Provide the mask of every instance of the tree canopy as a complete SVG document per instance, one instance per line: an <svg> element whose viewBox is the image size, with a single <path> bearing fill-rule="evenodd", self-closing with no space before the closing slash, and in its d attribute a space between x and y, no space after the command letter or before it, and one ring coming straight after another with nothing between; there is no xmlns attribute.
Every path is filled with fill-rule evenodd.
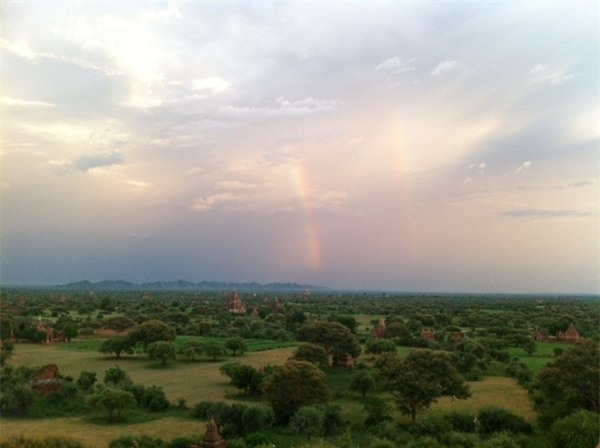
<svg viewBox="0 0 600 448"><path fill-rule="evenodd" d="M348 354L356 358L361 352L361 348L360 343L356 335L351 332L347 327L338 322L316 321L311 321L303 324L297 331L297 338L302 341L318 344L324 346L331 353L335 356L344 356Z"/></svg>
<svg viewBox="0 0 600 448"><path fill-rule="evenodd" d="M275 412L281 421L286 421L301 407L327 401L331 395L326 382L326 376L320 369L310 362L304 361L289 360L283 365L277 368L265 381L263 388L263 392Z"/></svg>
<svg viewBox="0 0 600 448"><path fill-rule="evenodd" d="M445 396L455 398L463 399L470 396L470 390L453 364L448 355L428 350L413 350L404 358L388 359L382 368L382 374L387 378L388 386L392 392L398 409L401 413L411 416L412 421L415 421L417 413L427 408L438 399Z"/></svg>

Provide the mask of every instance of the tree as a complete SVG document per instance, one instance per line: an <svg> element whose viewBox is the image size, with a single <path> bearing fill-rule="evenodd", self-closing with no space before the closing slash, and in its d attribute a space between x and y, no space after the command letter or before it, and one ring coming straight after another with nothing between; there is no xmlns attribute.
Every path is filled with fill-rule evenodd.
<svg viewBox="0 0 600 448"><path fill-rule="evenodd" d="M90 391L93 387L97 380L97 376L96 372L81 371L79 377L76 381L77 386L84 391Z"/></svg>
<svg viewBox="0 0 600 448"><path fill-rule="evenodd" d="M199 341L193 340L187 340L183 345L178 352L188 360L191 361L196 359L196 357L201 355L203 351L203 343Z"/></svg>
<svg viewBox="0 0 600 448"><path fill-rule="evenodd" d="M238 389L242 389L246 395L260 395L260 387L262 380L262 375L254 367L247 365L240 365L235 369L233 370L231 378L233 383Z"/></svg>
<svg viewBox="0 0 600 448"><path fill-rule="evenodd" d="M372 339L367 342L366 353L371 354L379 354L388 352L392 353L396 353L396 346L392 340L386 339Z"/></svg>
<svg viewBox="0 0 600 448"><path fill-rule="evenodd" d="M326 383L326 376L320 369L310 362L289 360L284 365L277 367L273 373L264 381L263 393L281 422L286 422L301 407L327 401L331 395Z"/></svg>
<svg viewBox="0 0 600 448"><path fill-rule="evenodd" d="M356 357L361 353L361 347L358 338L345 326L337 322L313 321L304 324L297 330L297 336L299 340L321 345L325 347L334 357L350 355Z"/></svg>
<svg viewBox="0 0 600 448"><path fill-rule="evenodd" d="M598 423L598 414L584 410L580 410L555 422L550 429L550 437L553 443L553 448L587 448L595 446L599 440L600 434L600 427Z"/></svg>
<svg viewBox="0 0 600 448"><path fill-rule="evenodd" d="M105 408L108 414L109 420L117 419L121 419L124 411L135 406L136 404L135 396L130 392L122 389L111 387L105 387L95 393L88 398L88 403L92 406L101 406Z"/></svg>
<svg viewBox="0 0 600 448"><path fill-rule="evenodd" d="M165 366L169 360L174 360L176 357L176 350L174 344L170 342L164 341L157 341L148 345L147 350L150 359L157 360L161 362L161 367Z"/></svg>
<svg viewBox="0 0 600 448"><path fill-rule="evenodd" d="M73 323L68 323L64 326L63 331L64 336L67 342L68 341L69 341L78 335L78 328L77 324Z"/></svg>
<svg viewBox="0 0 600 448"><path fill-rule="evenodd" d="M132 339L127 336L116 336L111 338L104 340L98 350L101 353L107 353L109 354L114 353L116 358L120 359L122 353L124 352L132 355L135 343Z"/></svg>
<svg viewBox="0 0 600 448"><path fill-rule="evenodd" d="M149 320L132 328L131 332L129 334L130 339L135 343L141 343L145 349L152 343L158 341L171 341L175 339L176 335L176 330L171 326L159 320Z"/></svg>
<svg viewBox="0 0 600 448"><path fill-rule="evenodd" d="M214 341L210 341L203 344L203 352L213 360L211 361L216 361L219 356L226 356L227 352L223 344Z"/></svg>
<svg viewBox="0 0 600 448"><path fill-rule="evenodd" d="M375 390L375 380L371 374L365 370L358 370L353 376L349 384L349 389L355 391L359 392L363 399L366 395L366 393Z"/></svg>
<svg viewBox="0 0 600 448"><path fill-rule="evenodd" d="M537 346L534 340L530 338L528 338L522 342L522 346L526 354L529 356L533 355L537 348Z"/></svg>
<svg viewBox="0 0 600 448"><path fill-rule="evenodd" d="M300 435L306 435L309 439L313 436L319 436L323 435L324 431L325 416L322 410L315 406L306 406L300 408L291 418L289 426L294 433Z"/></svg>
<svg viewBox="0 0 600 448"><path fill-rule="evenodd" d="M299 345L293 354L292 359L306 361L310 362L314 364L320 368L324 368L328 367L329 363L329 356L326 350L322 346L308 343L304 343Z"/></svg>
<svg viewBox="0 0 600 448"><path fill-rule="evenodd" d="M600 398L598 392L600 385L600 348L597 342L590 341L575 346L558 357L551 363L545 366L538 375L538 386L541 392L543 399L549 403L560 401L566 402L571 409L581 408L600 413Z"/></svg>
<svg viewBox="0 0 600 448"><path fill-rule="evenodd" d="M12 356L14 349L14 345L11 343L6 341L0 341L0 366L4 366L4 365L8 359Z"/></svg>
<svg viewBox="0 0 600 448"><path fill-rule="evenodd" d="M235 356L237 351L238 352L243 353L245 352L247 348L243 338L239 337L231 337L233 338L228 338L225 342L225 348L232 351L233 356Z"/></svg>
<svg viewBox="0 0 600 448"><path fill-rule="evenodd" d="M445 396L455 398L463 399L470 396L469 389L446 353L438 353L428 350L413 350L404 358L388 359L381 373L386 377L397 407L400 412L406 415L410 415L414 423L417 413L427 408L438 399Z"/></svg>
<svg viewBox="0 0 600 448"><path fill-rule="evenodd" d="M132 387L133 383L129 376L127 372L118 366L114 366L106 370L104 376L103 381L106 386L121 388L127 388Z"/></svg>

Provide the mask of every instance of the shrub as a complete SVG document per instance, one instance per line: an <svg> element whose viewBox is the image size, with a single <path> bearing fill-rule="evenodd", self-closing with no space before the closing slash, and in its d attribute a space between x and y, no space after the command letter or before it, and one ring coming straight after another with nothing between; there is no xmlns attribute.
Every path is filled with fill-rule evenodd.
<svg viewBox="0 0 600 448"><path fill-rule="evenodd" d="M162 388L156 386L152 386L145 389L141 397L140 404L145 408L153 412L160 412L165 410L169 407L169 403Z"/></svg>
<svg viewBox="0 0 600 448"><path fill-rule="evenodd" d="M493 435L488 439L481 444L481 448L521 448L521 444L516 441L512 435L506 432L500 432Z"/></svg>
<svg viewBox="0 0 600 448"><path fill-rule="evenodd" d="M306 406L300 408L292 417L290 421L289 426L293 433L300 435L305 435L309 437L314 436L320 436L324 434L325 424L325 416L322 410L315 406Z"/></svg>
<svg viewBox="0 0 600 448"><path fill-rule="evenodd" d="M245 409L242 414L242 425L245 432L249 432L253 430L260 430L269 428L273 426L275 422L275 413L270 407L262 406L253 406Z"/></svg>
<svg viewBox="0 0 600 448"><path fill-rule="evenodd" d="M3 415L7 415L21 417L26 415L36 400L36 394L31 388L31 387L25 384L17 384L4 393L4 390L0 402L0 409Z"/></svg>
<svg viewBox="0 0 600 448"><path fill-rule="evenodd" d="M81 371L79 377L76 382L77 386L83 391L88 392L86 391L91 391L93 387L97 380L97 376L96 372Z"/></svg>
<svg viewBox="0 0 600 448"><path fill-rule="evenodd" d="M466 413L456 412L452 412L444 415L444 417L450 424L453 430L459 432L476 432L476 424L475 415Z"/></svg>
<svg viewBox="0 0 600 448"><path fill-rule="evenodd" d="M419 436L432 436L437 437L443 434L452 430L452 426L450 422L441 415L431 415L424 418L419 422L413 425L413 426L410 430L412 434Z"/></svg>
<svg viewBox="0 0 600 448"><path fill-rule="evenodd" d="M256 432L249 435L244 439L245 441L245 445L249 447L256 447L262 445L267 445L269 442L267 436L262 433Z"/></svg>
<svg viewBox="0 0 600 448"><path fill-rule="evenodd" d="M188 448L196 441L192 438L184 437L177 437L172 440L168 446L170 448Z"/></svg>
<svg viewBox="0 0 600 448"><path fill-rule="evenodd" d="M134 437L130 436L122 436L117 439L113 440L109 443L108 448L169 448L168 446L162 439L146 435L143 435Z"/></svg>
<svg viewBox="0 0 600 448"><path fill-rule="evenodd" d="M19 437L13 437L5 441L0 442L0 448L86 448L81 443L66 438L54 437L49 437L41 439L26 438L26 437L21 436Z"/></svg>
<svg viewBox="0 0 600 448"><path fill-rule="evenodd" d="M531 425L525 421L522 417L500 408L494 407L489 407L481 410L478 415L478 420L480 427L480 431L486 434L505 431L512 433L531 433L532 429Z"/></svg>
<svg viewBox="0 0 600 448"><path fill-rule="evenodd" d="M590 411L580 410L568 416L556 421L550 428L550 436L554 448L587 448L595 446L600 437L599 415Z"/></svg>

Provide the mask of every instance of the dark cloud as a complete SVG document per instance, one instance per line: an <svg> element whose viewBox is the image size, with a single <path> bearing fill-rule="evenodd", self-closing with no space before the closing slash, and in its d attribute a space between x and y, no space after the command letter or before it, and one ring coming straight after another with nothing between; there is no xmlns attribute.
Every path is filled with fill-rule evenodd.
<svg viewBox="0 0 600 448"><path fill-rule="evenodd" d="M552 219L559 218L582 217L594 217L594 213L583 212L575 210L547 210L525 209L517 209L505 212L502 215L506 217L517 219Z"/></svg>
<svg viewBox="0 0 600 448"><path fill-rule="evenodd" d="M91 169L100 167L123 164L125 159L122 153L112 151L114 152L101 152L81 155L73 161L73 168L76 170L85 172Z"/></svg>

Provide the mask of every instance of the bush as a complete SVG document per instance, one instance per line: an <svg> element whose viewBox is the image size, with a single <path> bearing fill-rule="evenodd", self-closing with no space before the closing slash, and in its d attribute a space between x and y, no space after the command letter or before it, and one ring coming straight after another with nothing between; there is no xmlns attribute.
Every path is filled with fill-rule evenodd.
<svg viewBox="0 0 600 448"><path fill-rule="evenodd" d="M242 425L245 432L267 429L273 426L275 422L275 413L270 407L262 406L253 406L245 409L242 414Z"/></svg>
<svg viewBox="0 0 600 448"><path fill-rule="evenodd" d="M109 443L108 448L170 448L162 439L145 435L144 435L134 437L130 436L122 436L117 439L113 440Z"/></svg>
<svg viewBox="0 0 600 448"><path fill-rule="evenodd" d="M580 410L555 422L550 429L550 436L554 448L593 448L600 438L599 415L590 411Z"/></svg>
<svg viewBox="0 0 600 448"><path fill-rule="evenodd" d="M36 400L36 394L31 388L31 387L25 384L17 384L4 393L4 390L0 402L0 410L2 415L6 415L20 417L25 416Z"/></svg>
<svg viewBox="0 0 600 448"><path fill-rule="evenodd" d="M145 389L141 397L140 404L145 408L153 412L160 412L165 410L169 407L170 403L166 398L165 394L161 387L153 386Z"/></svg>
<svg viewBox="0 0 600 448"><path fill-rule="evenodd" d="M309 437L314 436L320 436L324 434L325 430L325 416L322 410L315 406L306 406L300 408L292 417L290 421L289 426L293 433L300 435L305 435Z"/></svg>
<svg viewBox="0 0 600 448"><path fill-rule="evenodd" d="M512 433L531 433L532 429L531 425L525 421L522 417L500 408L494 407L488 407L479 411L478 420L481 432L487 434L504 431Z"/></svg>
<svg viewBox="0 0 600 448"><path fill-rule="evenodd" d="M170 447L168 448L188 448L196 441L192 438L182 437L177 437L172 440L168 446Z"/></svg>
<svg viewBox="0 0 600 448"><path fill-rule="evenodd" d="M249 435L245 438L245 445L249 447L256 447L262 445L267 445L269 442L267 436L262 433L256 432Z"/></svg>
<svg viewBox="0 0 600 448"><path fill-rule="evenodd" d="M479 446L482 448L521 448L521 444L516 441L512 435L506 432L500 432L493 435Z"/></svg>
<svg viewBox="0 0 600 448"><path fill-rule="evenodd" d="M471 432L475 432L476 430L475 415L466 413L454 412L444 414L444 418L449 422L451 426L454 431L466 433Z"/></svg>
<svg viewBox="0 0 600 448"><path fill-rule="evenodd" d="M410 430L411 433L418 436L429 436L438 437L445 433L449 432L453 429L451 423L441 415L431 415L422 419L421 421L414 424Z"/></svg>
<svg viewBox="0 0 600 448"><path fill-rule="evenodd" d="M19 437L13 437L5 441L0 442L0 448L86 448L81 443L69 439L56 437L49 437L41 439L26 438L26 437L21 436Z"/></svg>
<svg viewBox="0 0 600 448"><path fill-rule="evenodd" d="M83 391L87 392L92 390L93 387L97 380L97 376L96 372L82 371L79 376L76 382L77 386Z"/></svg>

